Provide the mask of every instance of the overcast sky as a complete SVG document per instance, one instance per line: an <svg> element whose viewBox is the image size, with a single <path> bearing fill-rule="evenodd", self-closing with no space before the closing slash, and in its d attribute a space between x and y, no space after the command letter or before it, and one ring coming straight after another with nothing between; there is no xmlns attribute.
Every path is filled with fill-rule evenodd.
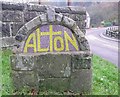
<svg viewBox="0 0 120 97"><path fill-rule="evenodd" d="M100 2L98 1L105 2L116 2L120 1L120 0L69 0L72 2ZM25 2L23 3L28 2L35 2L39 1L39 0L1 0L0 1L11 2ZM43 2L47 1L52 2L50 1L55 2L66 2L68 0L40 0L41 1Z"/></svg>

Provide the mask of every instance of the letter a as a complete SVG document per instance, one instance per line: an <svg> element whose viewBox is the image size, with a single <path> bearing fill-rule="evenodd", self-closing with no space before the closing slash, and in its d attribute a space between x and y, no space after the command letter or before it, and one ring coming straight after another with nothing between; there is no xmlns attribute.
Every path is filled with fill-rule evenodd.
<svg viewBox="0 0 120 97"><path fill-rule="evenodd" d="M24 53L27 53L28 52L28 48L34 48L34 54L36 51L36 38L35 33L32 33L32 35L31 33L26 41L24 48ZM33 38L33 44L30 44L30 42Z"/></svg>

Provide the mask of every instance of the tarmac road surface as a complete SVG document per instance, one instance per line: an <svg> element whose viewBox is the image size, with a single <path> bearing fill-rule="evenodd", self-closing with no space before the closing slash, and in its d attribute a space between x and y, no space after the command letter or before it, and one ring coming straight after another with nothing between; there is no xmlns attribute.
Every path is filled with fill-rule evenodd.
<svg viewBox="0 0 120 97"><path fill-rule="evenodd" d="M115 41L108 39L107 39L103 37L101 37L101 34L106 31L107 28L93 28L91 29L87 29L86 32L86 37L89 43L91 51L92 51L92 53L97 55L111 62L117 66L120 67L120 64L117 63L119 63L118 60L118 56L120 53L120 48L118 48L118 46L120 43L120 42Z"/></svg>

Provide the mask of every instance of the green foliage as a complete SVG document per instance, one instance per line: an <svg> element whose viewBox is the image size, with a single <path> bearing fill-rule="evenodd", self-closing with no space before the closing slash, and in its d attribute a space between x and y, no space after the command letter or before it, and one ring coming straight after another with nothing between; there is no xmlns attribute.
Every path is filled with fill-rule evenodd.
<svg viewBox="0 0 120 97"><path fill-rule="evenodd" d="M104 27L112 26L112 23L110 22L105 22L104 25Z"/></svg>
<svg viewBox="0 0 120 97"><path fill-rule="evenodd" d="M92 59L92 64L93 64L92 68L93 72L92 94L95 95L117 95L118 93L118 68L114 65L111 63L95 55L94 55ZM11 77L10 78L11 69L10 64L10 60L9 56L12 54L11 51L12 50L3 50L2 57L2 76L0 75L2 79L2 94L4 95L8 95L12 94L14 90ZM40 92L40 94L45 94L43 95L49 94L53 95L51 94L58 95L63 93L59 93L51 90L47 90L49 91ZM24 89L23 89L20 94L22 94L23 91L26 95L26 91L29 91ZM65 93L63 94L68 94L69 96L69 93Z"/></svg>

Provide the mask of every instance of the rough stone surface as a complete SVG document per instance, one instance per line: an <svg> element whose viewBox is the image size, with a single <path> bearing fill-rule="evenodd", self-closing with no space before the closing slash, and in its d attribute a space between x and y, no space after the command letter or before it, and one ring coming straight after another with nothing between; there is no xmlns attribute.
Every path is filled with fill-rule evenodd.
<svg viewBox="0 0 120 97"><path fill-rule="evenodd" d="M45 84L46 90L51 90L59 92L63 92L67 90L69 90L70 84L69 86L70 79L68 78L48 78L47 80L46 78L43 84L44 86Z"/></svg>
<svg viewBox="0 0 120 97"><path fill-rule="evenodd" d="M48 21L51 22L55 21L55 12L54 8L49 8L47 9Z"/></svg>
<svg viewBox="0 0 120 97"><path fill-rule="evenodd" d="M61 14L57 15L59 14L54 15L56 16L56 22L61 22L63 17L63 15Z"/></svg>
<svg viewBox="0 0 120 97"><path fill-rule="evenodd" d="M10 28L9 24L2 24L2 37L10 37Z"/></svg>
<svg viewBox="0 0 120 97"><path fill-rule="evenodd" d="M39 16L35 18L29 22L24 25L26 26L28 31L32 29L30 28L33 28L42 23L41 22L41 21Z"/></svg>
<svg viewBox="0 0 120 97"><path fill-rule="evenodd" d="M7 3L2 3L2 10L21 10L21 12L24 8L23 4L19 4Z"/></svg>
<svg viewBox="0 0 120 97"><path fill-rule="evenodd" d="M91 62L90 63L90 58L88 57L90 53L88 52L76 52L74 53L65 52L61 53L45 53L29 54L21 54L18 56L11 56L12 68L12 72L13 80L15 88L20 88L24 85L27 87L31 88L33 87L38 90L38 86L42 91L51 89L56 91L63 92L67 90L74 91L75 93L90 92L91 86L91 68L89 67ZM86 66L88 66L87 68L83 68ZM79 64L82 62L84 64ZM33 78L31 81L30 78ZM34 84L32 84L33 82L34 80ZM17 85L18 83L18 87ZM35 85L39 85L37 86Z"/></svg>
<svg viewBox="0 0 120 97"><path fill-rule="evenodd" d="M13 83L15 89L19 90L27 88L30 89L39 89L39 85L38 87L39 83L37 77L37 75L33 72L35 71L26 71L28 72L24 71L12 71L11 76L13 80L14 85Z"/></svg>
<svg viewBox="0 0 120 97"><path fill-rule="evenodd" d="M42 55L36 58L36 64L40 64L38 65L36 65L36 69L39 74L39 76L50 77L50 78L53 77L57 78L58 77L69 77L71 73L71 56L69 55L60 54L58 55L53 55L50 54L46 55Z"/></svg>
<svg viewBox="0 0 120 97"><path fill-rule="evenodd" d="M71 19L64 16L63 19L62 23L63 23L69 27L70 28L74 26L75 23L76 22Z"/></svg>
<svg viewBox="0 0 120 97"><path fill-rule="evenodd" d="M45 12L46 11L46 7L45 6L33 5L27 5L28 12L29 11L34 11L41 12Z"/></svg>
<svg viewBox="0 0 120 97"><path fill-rule="evenodd" d="M74 92L81 93L87 93L91 91L90 89L92 84L91 85L92 81L91 83L92 80L89 80L93 77L91 76L92 74L92 70L90 69L79 69L81 70L74 71L71 75L70 89Z"/></svg>
<svg viewBox="0 0 120 97"><path fill-rule="evenodd" d="M7 38L2 38L2 47L6 47L13 46L15 41L14 37L9 37Z"/></svg>
<svg viewBox="0 0 120 97"><path fill-rule="evenodd" d="M73 70L84 69L91 68L91 57L85 57L83 58L82 56L78 55L73 55L71 59L72 59L72 70L75 71Z"/></svg>
<svg viewBox="0 0 120 97"><path fill-rule="evenodd" d="M31 20L37 16L37 13L33 11L34 12L29 11L31 12L27 11L25 11L24 14L24 22L27 22Z"/></svg>
<svg viewBox="0 0 120 97"><path fill-rule="evenodd" d="M18 23L14 22L16 23L11 23L11 26L12 36L15 36L20 28L22 27L23 23Z"/></svg>
<svg viewBox="0 0 120 97"><path fill-rule="evenodd" d="M16 11L3 11L2 14L2 21L5 22L21 22L22 20L22 12Z"/></svg>
<svg viewBox="0 0 120 97"><path fill-rule="evenodd" d="M41 16L40 14L40 19L42 23L42 25L47 24L47 14L42 14Z"/></svg>
<svg viewBox="0 0 120 97"><path fill-rule="evenodd" d="M30 71L34 69L34 61L33 57L29 56L24 56L24 57L17 55L15 56L11 56L11 62L12 66L11 64L13 70L18 70L29 71L30 69Z"/></svg>
<svg viewBox="0 0 120 97"><path fill-rule="evenodd" d="M28 29L29 29L27 25L26 23L26 25L21 27L18 31L18 33L20 33L22 35L27 35ZM31 25L32 25L32 24L31 23Z"/></svg>

